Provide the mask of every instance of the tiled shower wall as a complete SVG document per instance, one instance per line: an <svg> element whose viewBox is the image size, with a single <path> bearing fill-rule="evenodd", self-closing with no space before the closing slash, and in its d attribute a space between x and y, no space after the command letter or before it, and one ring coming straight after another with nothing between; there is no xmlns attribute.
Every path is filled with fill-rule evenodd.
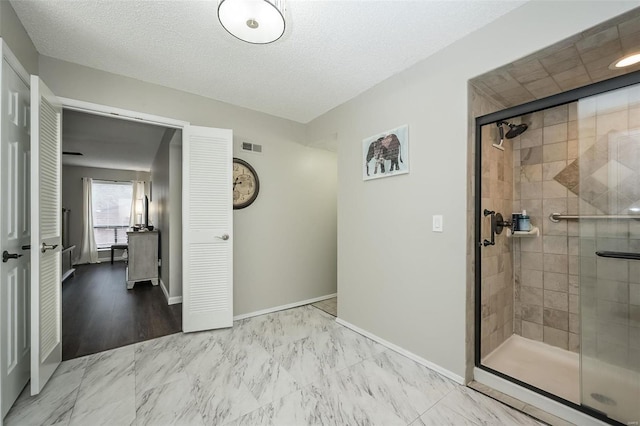
<svg viewBox="0 0 640 426"><path fill-rule="evenodd" d="M514 272L515 286L514 333L565 349L579 351L579 244L577 223L564 221L553 223L548 218L551 213L578 214L578 197L553 178L578 157L578 137L577 102L523 116L520 122L528 124L529 128L514 144L513 157L514 173L513 200L512 211L518 212L524 209L531 218L532 225L540 229L539 237L513 238Z"/></svg>
<svg viewBox="0 0 640 426"><path fill-rule="evenodd" d="M513 272L511 248L511 241L506 236L506 230L495 237L495 246L482 247L481 269L482 281L481 356L483 357L493 351L513 333L513 290ZM498 134L496 125L487 125L482 127L482 181L481 196L482 208L502 213L508 219L512 207L513 165L512 167L513 146L506 140L504 152L491 146L498 141ZM490 239L491 229L490 215L482 220L481 234L483 238Z"/></svg>

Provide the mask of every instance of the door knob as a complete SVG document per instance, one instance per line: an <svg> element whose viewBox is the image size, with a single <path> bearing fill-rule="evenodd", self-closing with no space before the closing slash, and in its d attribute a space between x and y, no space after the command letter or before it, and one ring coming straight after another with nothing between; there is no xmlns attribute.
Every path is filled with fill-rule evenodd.
<svg viewBox="0 0 640 426"><path fill-rule="evenodd" d="M226 241L227 240L229 239L229 235L228 234L224 234L221 236L217 236L215 237Z"/></svg>
<svg viewBox="0 0 640 426"><path fill-rule="evenodd" d="M13 253L9 253L9 252L5 250L2 254L2 259L3 263L5 263L10 259L16 259L23 256L22 254Z"/></svg>
<svg viewBox="0 0 640 426"><path fill-rule="evenodd" d="M52 245L48 245L43 242L41 248L41 252L44 253L48 250L53 250L57 248L59 246L56 244Z"/></svg>

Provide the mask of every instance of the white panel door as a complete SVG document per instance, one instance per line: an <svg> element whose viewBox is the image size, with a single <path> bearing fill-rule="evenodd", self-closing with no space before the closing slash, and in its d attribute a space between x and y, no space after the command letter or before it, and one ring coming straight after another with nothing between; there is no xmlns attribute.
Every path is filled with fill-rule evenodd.
<svg viewBox="0 0 640 426"><path fill-rule="evenodd" d="M29 87L6 61L2 59L2 90L0 107L1 113L0 171L0 250L4 256L0 264L0 325L1 329L0 352L1 418L5 416L29 380L30 359L29 354L29 273L30 263L29 252L22 249L30 244L29 191L29 154L30 148L29 115Z"/></svg>
<svg viewBox="0 0 640 426"><path fill-rule="evenodd" d="M183 136L183 331L188 332L233 326L233 274L232 171L232 131L228 130L191 126L186 126Z"/></svg>
<svg viewBox="0 0 640 426"><path fill-rule="evenodd" d="M31 76L31 248L31 395L39 394L61 361L62 356L61 333L61 159L62 107L58 100L37 76Z"/></svg>

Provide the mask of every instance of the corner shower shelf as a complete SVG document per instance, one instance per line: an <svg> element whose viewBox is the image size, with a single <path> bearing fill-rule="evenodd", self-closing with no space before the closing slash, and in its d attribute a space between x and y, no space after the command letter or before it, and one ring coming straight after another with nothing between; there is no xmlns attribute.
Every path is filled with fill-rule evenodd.
<svg viewBox="0 0 640 426"><path fill-rule="evenodd" d="M519 231L511 232L507 227L507 236L509 237L516 238L537 237L540 235L539 228L534 226L530 231Z"/></svg>

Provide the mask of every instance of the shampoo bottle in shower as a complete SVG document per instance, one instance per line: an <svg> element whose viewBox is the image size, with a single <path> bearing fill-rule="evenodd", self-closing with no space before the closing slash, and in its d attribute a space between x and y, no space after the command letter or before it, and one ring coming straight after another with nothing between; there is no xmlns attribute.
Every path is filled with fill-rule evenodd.
<svg viewBox="0 0 640 426"><path fill-rule="evenodd" d="M526 210L523 210L518 222L518 230L520 231L524 231L526 232L531 230L531 228L530 217L527 215Z"/></svg>

